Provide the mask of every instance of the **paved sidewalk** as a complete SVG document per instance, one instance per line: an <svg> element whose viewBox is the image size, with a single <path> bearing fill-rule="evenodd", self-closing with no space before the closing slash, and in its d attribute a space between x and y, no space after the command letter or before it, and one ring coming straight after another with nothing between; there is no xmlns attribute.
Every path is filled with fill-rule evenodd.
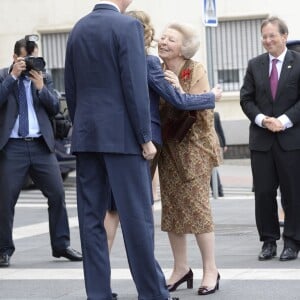
<svg viewBox="0 0 300 300"><path fill-rule="evenodd" d="M221 275L220 290L213 295L205 296L205 300L300 300L300 258L289 262L280 262L277 257L269 261L263 262L258 261L257 256L261 246L258 237L254 217L254 197L251 191L252 181L249 160L225 160L223 165L218 168L224 188L225 197L211 200L215 224L217 265ZM23 191L17 205L15 222L16 244L16 251L12 259L12 266L7 269L0 269L0 300L48 300L52 299L67 300L86 300L83 278L82 264L69 262L63 259L54 259L51 254L47 224L47 207L43 198L38 191ZM119 294L119 300L137 300L137 293L129 271L121 231L119 227L111 256L112 276L112 289ZM178 297L182 300L195 300L200 298L196 294L200 283L202 271L201 257L194 236L189 235L187 239L188 243L188 262L194 273L194 288L189 290L184 283L172 295ZM156 201L154 215L155 221L155 242L156 256L168 278L174 262L166 233L160 230L160 201ZM74 174L66 182L66 199L70 222L72 247L80 249L76 204L75 179ZM278 244L278 255L283 245L281 240Z"/></svg>
<svg viewBox="0 0 300 300"><path fill-rule="evenodd" d="M250 160L248 159L237 159L231 160L227 159L218 167L220 176L221 176L221 181L224 187L243 187L252 189L252 175L251 171Z"/></svg>

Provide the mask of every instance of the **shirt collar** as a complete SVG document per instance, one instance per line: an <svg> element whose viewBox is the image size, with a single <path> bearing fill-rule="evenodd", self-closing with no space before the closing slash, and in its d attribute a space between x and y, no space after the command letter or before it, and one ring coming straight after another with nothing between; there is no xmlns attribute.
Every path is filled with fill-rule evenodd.
<svg viewBox="0 0 300 300"><path fill-rule="evenodd" d="M109 1L100 1L99 5L100 4L106 4L111 5L117 8L118 11L121 12L119 7L114 3Z"/></svg>
<svg viewBox="0 0 300 300"><path fill-rule="evenodd" d="M287 48L285 48L285 49L282 53L282 54L277 57L275 57L270 54L269 55L270 61L271 63L273 59L276 59L282 63L283 63L285 56L287 52Z"/></svg>

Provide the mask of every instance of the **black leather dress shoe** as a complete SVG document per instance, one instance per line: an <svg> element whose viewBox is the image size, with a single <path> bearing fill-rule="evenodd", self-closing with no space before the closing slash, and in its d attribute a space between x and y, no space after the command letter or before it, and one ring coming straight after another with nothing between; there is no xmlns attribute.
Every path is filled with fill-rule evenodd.
<svg viewBox="0 0 300 300"><path fill-rule="evenodd" d="M118 298L118 294L113 292L112 295L112 300L117 300Z"/></svg>
<svg viewBox="0 0 300 300"><path fill-rule="evenodd" d="M65 248L67 249L56 251L57 250L53 250L52 255L57 258L64 257L70 260L71 261L82 261L82 254L79 252L70 247Z"/></svg>
<svg viewBox="0 0 300 300"><path fill-rule="evenodd" d="M269 242L265 242L263 245L261 252L259 254L258 258L260 261L267 260L271 259L276 256L277 252L277 247L275 243Z"/></svg>
<svg viewBox="0 0 300 300"><path fill-rule="evenodd" d="M296 259L298 256L298 254L299 250L295 250L289 247L285 247L282 252L280 256L280 261L287 261Z"/></svg>
<svg viewBox="0 0 300 300"><path fill-rule="evenodd" d="M7 254L0 254L0 267L9 267L10 263L10 256Z"/></svg>

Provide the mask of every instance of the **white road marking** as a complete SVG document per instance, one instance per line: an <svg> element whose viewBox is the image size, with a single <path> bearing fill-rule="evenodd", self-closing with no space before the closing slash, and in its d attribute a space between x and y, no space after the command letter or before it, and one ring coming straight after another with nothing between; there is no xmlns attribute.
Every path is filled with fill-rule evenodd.
<svg viewBox="0 0 300 300"><path fill-rule="evenodd" d="M22 269L10 267L6 269L2 268L0 274L0 280L83 280L83 271L81 268L75 269L36 269L32 268ZM223 280L256 280L254 281L263 280L300 280L300 269L219 269L219 271ZM112 269L111 276L112 280L131 280L132 278L129 269ZM195 279L200 280L202 276L202 269L193 269ZM171 273L172 269L162 269L167 278Z"/></svg>
<svg viewBox="0 0 300 300"><path fill-rule="evenodd" d="M31 203L21 203L16 205L18 206L16 207L21 208L34 208L36 209L43 208L47 209L48 207L48 205L47 204ZM66 206L68 208L76 208L77 206L77 204L73 204L67 203Z"/></svg>
<svg viewBox="0 0 300 300"><path fill-rule="evenodd" d="M31 224L33 225L28 225L20 227L17 227L13 229L13 236L14 240L16 240L30 237L43 234L48 234L49 232L49 226L48 222L40 222L42 223ZM75 217L69 218L69 226L70 228L79 226L78 225L78 220L77 216Z"/></svg>

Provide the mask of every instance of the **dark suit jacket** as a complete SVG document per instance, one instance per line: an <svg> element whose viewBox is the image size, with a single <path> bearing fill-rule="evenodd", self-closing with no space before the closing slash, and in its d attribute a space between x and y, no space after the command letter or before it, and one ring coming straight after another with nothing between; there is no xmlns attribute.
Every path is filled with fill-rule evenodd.
<svg viewBox="0 0 300 300"><path fill-rule="evenodd" d="M200 95L190 94L182 94L169 83L167 81L164 76L160 61L157 56L149 55L147 57L147 70L150 100L151 120L152 137L153 141L158 144L162 144L160 121L159 105L160 97L170 103L178 109L183 110L196 110L213 109L215 106L215 97L213 93L208 93Z"/></svg>
<svg viewBox="0 0 300 300"><path fill-rule="evenodd" d="M0 150L4 147L8 140L18 115L18 81L13 78L8 72L8 68L0 69ZM55 143L52 126L49 117L53 116L59 112L59 101L53 90L53 82L49 76L47 76L46 83L42 90L39 93L32 82L31 87L34 106L40 128L41 133L50 151L53 152Z"/></svg>
<svg viewBox="0 0 300 300"><path fill-rule="evenodd" d="M146 59L144 51L143 28L139 21L131 17L121 14L113 5L98 4L91 13L81 19L75 26L69 36L66 53L65 74L65 81L66 97L71 119L74 123L72 138L72 152L106 152L134 154L141 154L141 144L151 140L149 97L146 73ZM84 30L86 34L80 34ZM81 39L75 39L78 35Z"/></svg>
<svg viewBox="0 0 300 300"><path fill-rule="evenodd" d="M269 57L268 53L263 54L249 61L243 85L240 92L240 103L244 112L251 121L250 128L250 135L249 144L250 150L264 151L268 151L276 138L284 150L293 150L300 149L300 53L288 50L283 63L278 85L275 101L272 98L269 81ZM285 113L294 126L279 133L274 133L264 128L259 127L255 123L255 117L260 113L270 116L277 117Z"/></svg>

